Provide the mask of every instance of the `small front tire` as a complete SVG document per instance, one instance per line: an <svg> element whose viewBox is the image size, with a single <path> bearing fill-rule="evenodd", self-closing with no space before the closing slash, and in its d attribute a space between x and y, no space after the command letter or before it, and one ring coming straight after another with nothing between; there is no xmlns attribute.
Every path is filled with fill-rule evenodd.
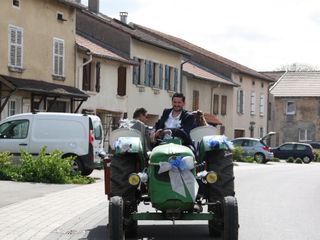
<svg viewBox="0 0 320 240"><path fill-rule="evenodd" d="M302 159L302 160L305 164L309 164L311 162L311 158L308 156L304 156Z"/></svg>

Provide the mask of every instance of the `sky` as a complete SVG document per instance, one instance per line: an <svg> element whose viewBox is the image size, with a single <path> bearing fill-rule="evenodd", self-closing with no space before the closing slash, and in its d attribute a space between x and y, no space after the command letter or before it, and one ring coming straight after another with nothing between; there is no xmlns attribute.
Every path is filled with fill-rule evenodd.
<svg viewBox="0 0 320 240"><path fill-rule="evenodd" d="M276 70L283 66L298 63L312 66L320 70L320 0L207 0L122 0L100 0L100 11L110 17L119 19L119 12L128 12L128 21L148 27L180 38L257 71L271 71ZM82 0L82 4L87 5L88 0Z"/></svg>

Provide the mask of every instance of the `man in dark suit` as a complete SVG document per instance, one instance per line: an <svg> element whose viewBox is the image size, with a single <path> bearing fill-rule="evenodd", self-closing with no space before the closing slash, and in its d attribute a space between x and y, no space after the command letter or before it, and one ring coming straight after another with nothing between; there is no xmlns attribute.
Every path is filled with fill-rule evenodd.
<svg viewBox="0 0 320 240"><path fill-rule="evenodd" d="M190 130L193 128L194 124L194 117L191 113L184 109L183 108L185 105L185 96L181 93L175 93L172 97L172 108L166 109L165 108L161 117L158 121L155 126L156 134L155 132L155 137L158 138L164 130L165 129L179 129L181 130L189 137Z"/></svg>

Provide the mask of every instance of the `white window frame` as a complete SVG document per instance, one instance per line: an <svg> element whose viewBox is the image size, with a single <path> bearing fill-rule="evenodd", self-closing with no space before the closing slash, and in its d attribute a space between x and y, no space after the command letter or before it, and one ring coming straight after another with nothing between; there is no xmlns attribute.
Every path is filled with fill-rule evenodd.
<svg viewBox="0 0 320 240"><path fill-rule="evenodd" d="M308 141L309 140L308 137L308 129L299 129L299 141Z"/></svg>
<svg viewBox="0 0 320 240"><path fill-rule="evenodd" d="M296 111L296 105L295 101L288 101L286 102L285 111L286 115L295 115ZM293 109L291 112L289 109L289 104L292 103L293 105Z"/></svg>
<svg viewBox="0 0 320 240"><path fill-rule="evenodd" d="M10 67L23 69L23 28L16 26L10 24L8 28L8 66ZM12 31L14 31L16 36L13 38L15 38L13 43L12 39ZM18 38L17 37L20 32L21 36L20 42L18 42ZM18 51L20 51L20 55L21 55L20 59L20 63L18 60ZM14 55L14 59L15 60L11 61L11 57L12 53Z"/></svg>
<svg viewBox="0 0 320 240"><path fill-rule="evenodd" d="M260 116L264 116L264 94L262 94L260 95L260 99L259 112Z"/></svg>
<svg viewBox="0 0 320 240"><path fill-rule="evenodd" d="M55 76L64 77L65 75L65 70L64 72L65 66L65 42L63 39L57 38L53 38L53 75ZM57 69L56 70L55 64L55 60L57 57L58 61ZM56 53L56 42L58 45L58 50ZM62 44L62 51L61 53L60 44ZM61 66L60 65L59 61L62 61Z"/></svg>
<svg viewBox="0 0 320 240"><path fill-rule="evenodd" d="M251 115L255 115L256 113L256 96L255 92L251 92L250 101L250 113Z"/></svg>
<svg viewBox="0 0 320 240"><path fill-rule="evenodd" d="M239 114L243 114L244 112L244 91L243 89L239 89L237 92L237 111ZM241 97L241 91L242 93L242 100Z"/></svg>

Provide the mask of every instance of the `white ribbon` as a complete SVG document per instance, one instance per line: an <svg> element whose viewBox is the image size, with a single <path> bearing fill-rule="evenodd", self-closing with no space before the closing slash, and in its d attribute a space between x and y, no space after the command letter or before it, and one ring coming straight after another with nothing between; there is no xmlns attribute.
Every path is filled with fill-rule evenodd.
<svg viewBox="0 0 320 240"><path fill-rule="evenodd" d="M159 163L160 167L158 173L159 174L164 172L169 171L169 174L171 186L173 191L183 196L184 197L186 197L185 186L189 192L194 202L195 200L198 192L199 186L193 174L190 170L194 168L194 164L193 159L191 156L187 156L182 158L180 157L175 158L177 159L172 159L168 162L161 162Z"/></svg>

